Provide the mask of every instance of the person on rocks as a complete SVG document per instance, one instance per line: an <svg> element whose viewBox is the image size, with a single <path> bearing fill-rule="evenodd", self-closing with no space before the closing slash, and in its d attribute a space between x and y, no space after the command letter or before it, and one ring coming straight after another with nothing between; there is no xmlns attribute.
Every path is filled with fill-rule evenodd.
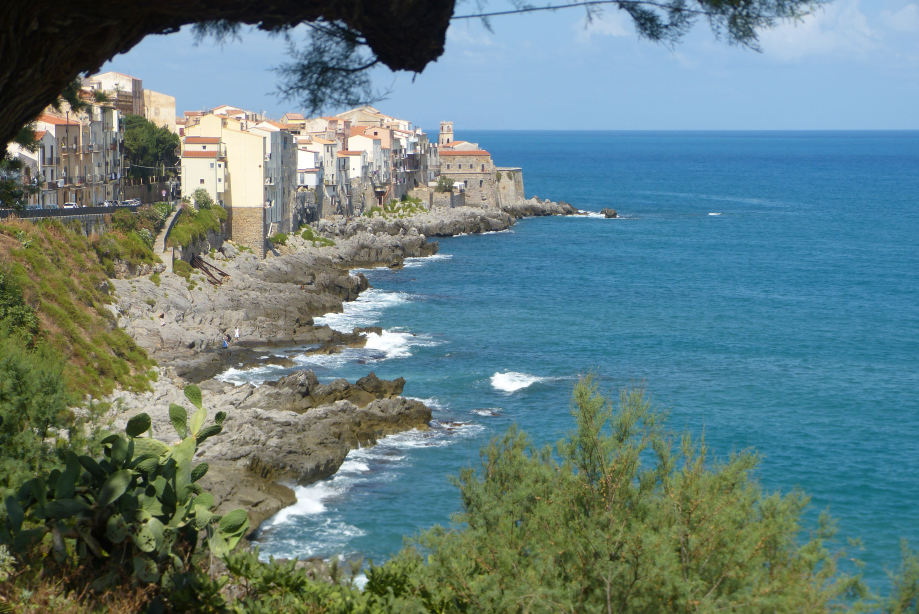
<svg viewBox="0 0 919 614"><path fill-rule="evenodd" d="M234 338L235 336L235 341L233 342L237 343L239 342L240 332L240 330L238 326L235 329L235 333Z"/></svg>
<svg viewBox="0 0 919 614"><path fill-rule="evenodd" d="M230 338L228 334L222 336L223 346L224 349L227 349L229 346L229 338Z"/></svg>
<svg viewBox="0 0 919 614"><path fill-rule="evenodd" d="M165 324L165 314L166 313L162 312L161 313L159 316L160 321L160 325L162 328Z"/></svg>

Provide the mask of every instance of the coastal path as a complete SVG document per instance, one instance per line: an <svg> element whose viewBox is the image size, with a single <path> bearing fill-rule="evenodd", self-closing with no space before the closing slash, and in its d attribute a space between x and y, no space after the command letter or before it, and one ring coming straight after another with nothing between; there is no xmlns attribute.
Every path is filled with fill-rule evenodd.
<svg viewBox="0 0 919 614"><path fill-rule="evenodd" d="M168 235L172 228L177 217L181 210L178 206L170 215L163 228L157 236L154 242L154 252L157 254L165 254L167 250L166 243ZM166 258L162 258L166 266L166 272L173 273L173 259L171 256L171 247L170 249L170 257Z"/></svg>

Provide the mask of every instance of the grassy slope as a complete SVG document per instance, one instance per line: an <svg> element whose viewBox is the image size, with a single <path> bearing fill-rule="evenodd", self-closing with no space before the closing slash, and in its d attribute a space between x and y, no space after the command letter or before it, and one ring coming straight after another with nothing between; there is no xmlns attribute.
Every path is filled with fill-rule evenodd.
<svg viewBox="0 0 919 614"><path fill-rule="evenodd" d="M0 225L0 263L22 289L26 302L35 309L41 322L42 334L52 346L60 350L67 360L64 375L69 390L79 395L90 394L96 397L109 393L118 385L127 389L137 390L147 387L147 371L154 364L128 334L117 327L113 316L104 306L114 301L102 288L107 279L106 268L111 272L113 259L122 258L134 262L153 262L156 257L134 234L111 233L100 237L87 238L55 222L32 223L11 221Z"/></svg>

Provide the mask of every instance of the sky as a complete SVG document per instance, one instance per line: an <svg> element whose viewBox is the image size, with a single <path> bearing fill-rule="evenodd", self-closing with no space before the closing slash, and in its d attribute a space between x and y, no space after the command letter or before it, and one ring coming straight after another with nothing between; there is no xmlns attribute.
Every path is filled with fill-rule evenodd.
<svg viewBox="0 0 919 614"><path fill-rule="evenodd" d="M612 8L588 24L581 9L493 18L490 32L478 21L454 22L448 30L445 54L418 75L376 69L373 82L378 90L392 90L387 99L373 105L380 110L431 130L442 120L453 120L456 129L656 130L808 130L919 129L919 5L916 0L834 0L798 24L784 23L760 34L762 53L717 41L705 22L699 24L673 48L638 38L628 16ZM189 28L175 34L148 37L129 52L115 57L101 70L116 70L143 80L143 87L176 96L178 114L227 104L280 117L284 112L301 110L296 101L284 101L275 94L279 78L271 69L288 60L284 41L253 30L243 32L242 41L219 45L209 39L196 45ZM489 5L490 9L500 8L500 0Z"/></svg>

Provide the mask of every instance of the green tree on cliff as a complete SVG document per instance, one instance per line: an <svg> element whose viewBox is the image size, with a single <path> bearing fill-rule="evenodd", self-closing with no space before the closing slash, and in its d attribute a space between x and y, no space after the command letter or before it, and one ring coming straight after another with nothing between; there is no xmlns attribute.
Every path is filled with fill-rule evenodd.
<svg viewBox="0 0 919 614"><path fill-rule="evenodd" d="M179 137L166 128L160 127L140 116L132 115L125 115L124 120L124 131L125 157L131 163L130 175L134 177L149 176L162 173L163 169L169 171L175 167L177 160L176 151L180 143Z"/></svg>

